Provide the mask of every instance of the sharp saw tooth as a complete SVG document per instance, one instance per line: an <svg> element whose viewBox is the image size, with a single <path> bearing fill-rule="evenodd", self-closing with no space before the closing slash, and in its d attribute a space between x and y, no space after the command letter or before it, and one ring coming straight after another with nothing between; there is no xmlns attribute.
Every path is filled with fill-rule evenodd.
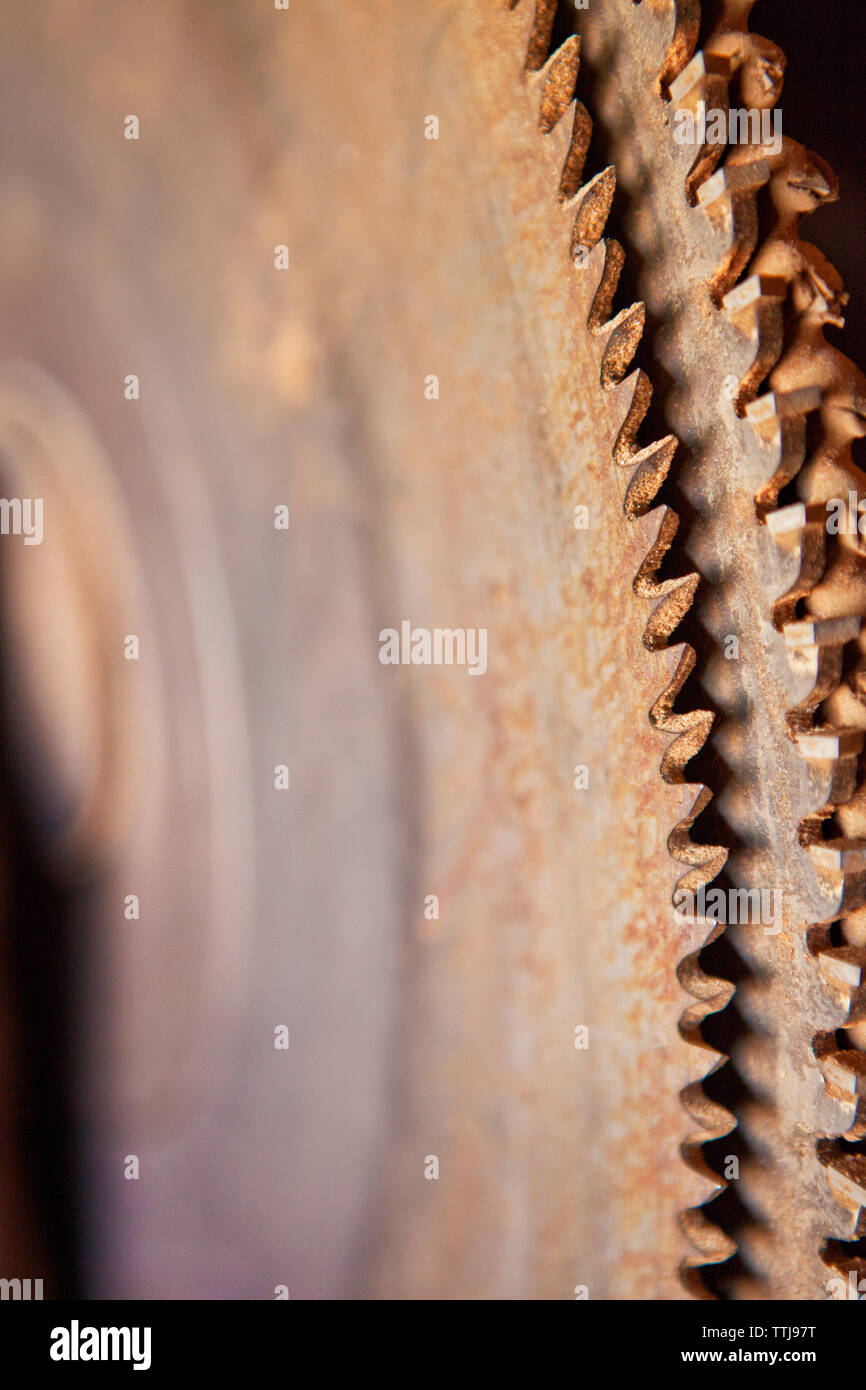
<svg viewBox="0 0 866 1390"><path fill-rule="evenodd" d="M575 218L572 242L572 255L576 254L579 248L591 249L596 246L604 231L616 186L616 178L613 166L609 166L582 186L566 206L575 208Z"/></svg>
<svg viewBox="0 0 866 1390"><path fill-rule="evenodd" d="M564 114L573 100L580 59L580 39L572 35L550 58L540 70L534 80L540 94L539 105L539 125L543 131L550 132Z"/></svg>

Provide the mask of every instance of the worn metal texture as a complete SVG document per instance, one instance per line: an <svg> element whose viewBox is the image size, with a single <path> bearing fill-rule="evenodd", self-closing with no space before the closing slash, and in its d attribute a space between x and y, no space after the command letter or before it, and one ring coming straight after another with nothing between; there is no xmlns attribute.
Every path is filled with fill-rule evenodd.
<svg viewBox="0 0 866 1390"><path fill-rule="evenodd" d="M749 4L719 5L696 53L694 32L671 59L674 19L684 34L689 7L636 7L615 1L587 16L584 53L596 76L592 92L624 192L628 238L640 258L639 288L652 323L651 356L666 384L662 417L684 444L674 482L688 518L682 545L704 580L692 615L700 633L699 682L717 716L706 775L715 786L732 885L778 894L781 929L737 923L726 934L739 958L732 1064L737 1076L740 1160L735 1227L740 1252L721 1284L735 1297L825 1298L845 1252L827 1250L830 1237L858 1235L859 1160L824 1140L841 1134L856 1141L854 1086L861 1043L856 1029L841 1041L862 941L860 756L865 718L860 692L860 622L865 599L862 544L827 524L835 498L854 509L863 481L850 442L863 433L864 377L823 337L826 324L837 325L846 299L837 272L798 234L801 217L836 195L835 179L825 163L767 124L759 137L738 145L683 144L675 134L683 112L740 107L771 113L781 93L784 55L771 43L746 31ZM654 95L646 79L651 70L661 78Z"/></svg>
<svg viewBox="0 0 866 1390"><path fill-rule="evenodd" d="M3 350L9 407L35 442L54 539L22 557L39 581L43 617L57 599L48 554L85 586L87 548L102 558L86 607L97 645L82 669L99 671L97 699L70 658L70 709L84 711L90 757L70 758L62 869L91 880L84 1112L88 1291L126 1296L254 1296L282 1281L298 1296L575 1296L681 1296L679 1213L713 1188L682 1165L678 1150L691 1125L678 1093L703 1068L676 1028L686 1002L675 968L692 938L673 923L669 897L680 872L664 845L701 790L668 785L658 773L667 738L647 718L682 658L643 644L651 606L632 584L659 526L623 516L628 470L611 461L633 386L616 388L636 335L587 329L606 251L578 270L570 259L576 210L559 199L574 110L527 73L533 6L322 5L254 18L233 6L155 5L39 4L3 17ZM402 622L488 628L489 671L391 669L376 662L378 630ZM65 749L85 740L38 654L22 646L20 685ZM65 430L88 440L77 520L54 476ZM293 1025L289 1079L267 1041L280 1021ZM272 766L292 764L290 809L273 792ZM123 664L121 639L134 632L143 650L134 678ZM273 507L292 506L291 534L273 536ZM142 923L124 921L121 903L138 893ZM142 1180L123 1181L125 1155L140 1155ZM141 400L123 399L127 372L141 376ZM139 115L141 140L122 139L126 114ZM604 220L590 204L585 235L596 241ZM375 74L359 100L357 74L366 57ZM278 243L290 246L291 270L274 271ZM428 893L440 896L440 921L424 921ZM423 1177L429 1153L442 1165L438 1183ZM439 140L423 138L428 114L439 116ZM440 378L439 400L424 399L428 374ZM100 706L119 723L114 751Z"/></svg>
<svg viewBox="0 0 866 1390"><path fill-rule="evenodd" d="M831 171L786 137L780 149L677 144L673 113L734 100L771 112L785 58L746 30L749 3L720 4L716 24L695 2L600 0L575 15L549 0L374 0L360 7L327 0L282 10L192 0L41 0L0 15L0 455L6 491L45 497L45 543L3 551L4 707L22 799L49 890L41 943L67 993L82 1291L86 1297L227 1297L504 1298L823 1297L859 1237L864 856L861 799L863 558L859 540L826 533L824 503L861 483L849 444L864 428L863 379L822 336L845 302L838 275L799 235L799 216L836 193ZM487 630L487 668L380 663L380 632L402 625ZM726 929L681 902L712 884L779 894L780 920ZM639 304L617 295L625 254L606 226L612 204ZM76 904L71 929L51 932L52 893Z"/></svg>

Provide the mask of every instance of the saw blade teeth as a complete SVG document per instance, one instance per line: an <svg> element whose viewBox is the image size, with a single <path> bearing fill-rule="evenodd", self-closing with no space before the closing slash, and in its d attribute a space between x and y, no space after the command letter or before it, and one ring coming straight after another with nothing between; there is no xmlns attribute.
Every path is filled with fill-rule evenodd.
<svg viewBox="0 0 866 1390"><path fill-rule="evenodd" d="M824 945L815 951L819 965L829 982L835 989L852 994L861 989L866 979L866 949L849 945L843 946Z"/></svg>
<svg viewBox="0 0 866 1390"><path fill-rule="evenodd" d="M741 379L734 403L741 414L754 399L758 389L778 359L782 349L784 333L782 307L787 290L786 282L778 277L752 275L727 292L720 303L730 319L754 343L754 356L748 369Z"/></svg>
<svg viewBox="0 0 866 1390"><path fill-rule="evenodd" d="M553 135L561 126L567 149L560 176L558 194L562 202L570 198L578 191L593 128L592 120L585 106L574 95L579 68L580 39L575 35L567 39L538 72L529 77L529 85L537 94L539 127L545 134Z"/></svg>
<svg viewBox="0 0 866 1390"><path fill-rule="evenodd" d="M768 181L770 174L769 166L764 159L738 163L730 156L728 162L698 187L697 202L719 235L723 248L709 280L709 288L713 302L718 305L737 282L751 259L759 238L759 222L755 194Z"/></svg>
<svg viewBox="0 0 866 1390"><path fill-rule="evenodd" d="M706 742L714 717L710 710L673 708L695 664L695 651L687 642L671 645L669 640L691 606L699 580L696 572L661 580L656 575L677 531L678 515L665 504L649 511L671 467L678 441L672 434L642 446L636 436L649 406L653 388L641 370L626 374L642 337L646 313L643 303L631 305L610 318L623 262L623 248L612 238L602 240L616 188L615 167L608 166L579 187L593 125L581 102L575 100L572 136L559 187L562 210L572 216L571 255L583 275L595 275L596 287L585 326L591 333L606 336L600 364L600 384L617 405L622 397L624 416L612 448L612 463L632 465L623 505L645 554L632 583L636 593L654 603L643 636L644 645L656 654L666 683L648 713L655 728L675 735L661 757L659 771L678 804L667 843L670 856L687 867L676 888L695 893L722 872L728 849L693 841L693 825L713 797L707 785L686 782L685 768ZM539 92L538 119L541 129L553 135L568 112L577 74L579 49L577 43L550 57L537 79L529 79ZM688 975L699 1003L687 1006L679 1033L706 1054L708 1046L699 1033L699 1021L728 1004L733 986L702 974L699 952L725 928L709 922L700 948L688 952ZM699 0L674 0L674 22L659 90L683 68L698 33ZM542 69L553 17L552 3L538 3L527 45L526 68ZM704 1129L686 1141L685 1160L711 1186L704 1202L726 1185L704 1163L700 1149L714 1133L705 1121ZM728 1258L734 1246L699 1214L694 1218L712 1258ZM735 1120L705 1098L703 1117L710 1115L719 1134L728 1133ZM707 1071L705 1054L701 1063L704 1078L727 1060L713 1049L714 1063ZM693 1108L699 1105L700 1080L687 1088ZM701 1296L699 1276L689 1271L682 1278Z"/></svg>
<svg viewBox="0 0 866 1390"><path fill-rule="evenodd" d="M691 574L684 577L665 581L657 587L664 592L661 600L652 611L646 626L643 640L646 647L652 651L666 644L668 637L674 632L692 604L699 579L698 574Z"/></svg>
<svg viewBox="0 0 866 1390"><path fill-rule="evenodd" d="M857 615L824 619L797 619L786 624L782 631L789 667L799 687L801 697L787 710L786 719L789 734L793 738L810 729L815 710L837 690L841 682L844 648L859 636L862 621Z"/></svg>
<svg viewBox="0 0 866 1390"><path fill-rule="evenodd" d="M803 503L798 503L766 514L765 519L768 531L785 561L785 567L793 576L786 591L773 601L771 608L772 623L778 632L797 620L800 603L810 594L822 577L825 569L826 539L825 517Z"/></svg>
<svg viewBox="0 0 866 1390"><path fill-rule="evenodd" d="M703 104L708 110L716 105L716 98L725 98L725 110L727 110L727 86L732 70L731 62L727 56L703 50L698 52L689 60L675 80L670 83L670 98L675 108L689 110L694 116Z"/></svg>
<svg viewBox="0 0 866 1390"><path fill-rule="evenodd" d="M824 841L806 846L825 895L832 904L832 915L839 916L851 914L866 903L866 838L851 838Z"/></svg>
<svg viewBox="0 0 866 1390"><path fill-rule="evenodd" d="M713 712L706 710L694 710L660 713L657 701L650 712L650 722L663 732L675 733L679 736L669 746L662 760L661 772L664 780L673 784L682 784L683 771L691 756L703 746L714 721ZM692 753L687 752L687 745L691 745Z"/></svg>
<svg viewBox="0 0 866 1390"><path fill-rule="evenodd" d="M826 321L838 324L844 297L840 283L797 239L805 178L816 204L836 196L835 178L820 162L785 137L778 152L769 145L700 145L684 179L688 202L700 205L718 253L707 287L711 298L743 335L752 360L739 376L735 407L764 446L753 484L757 524L765 521L788 588L769 605L787 652L799 699L787 712L788 733L798 743L817 810L798 827L824 893L825 919L863 914L862 939L866 943L866 847L844 821L855 792L860 733L815 719L817 708L839 691L845 647L856 640L860 626L832 603L832 547L817 514L828 459L851 470L850 440L866 430L866 382L855 380L834 348L799 342L798 307L807 281L825 301ZM680 813L668 837L668 850L687 868L676 888L694 893L724 870L727 849L695 840L694 825L713 795L702 782L686 783L686 768L707 741L714 719L711 710L675 708L697 660L689 644L670 645L693 602L699 574L658 578L679 524L671 507L652 507L672 464L677 442L672 435L641 447L636 437L650 404L651 386L644 372L627 373L644 331L644 305L634 304L611 316L624 254L614 239L603 240L616 186L612 164L579 187L593 124L575 94L580 45L570 40L549 57L555 0L520 0L526 37L525 68L536 105L532 117L555 146L554 167L563 149L559 192L564 237L572 215L571 256L597 279L586 327L605 338L600 361L600 383L623 403L623 419L612 450L614 464L631 464L622 507L647 551L634 579L634 591L654 605L647 620L643 643L657 653L666 684L648 713L656 728L673 736L659 765ZM747 33L750 0L721 0L721 17L702 52L694 54L699 22L699 0L668 0L675 24L657 83L675 112L713 108L729 115L731 85L746 64L767 53L767 42ZM729 1004L734 985L710 977L701 966L701 952L725 927L710 925L704 945L683 954L677 974L692 999L679 1020L682 1038L713 1057L711 1067L680 1093L685 1110L703 1126L682 1145L684 1161L711 1185L711 1197L725 1185L709 1168L703 1150L711 1136L730 1132L735 1118L707 1097L703 1082L727 1060L701 1034L705 1019ZM700 1203L682 1213L682 1224L699 1253L682 1266L683 1283L696 1296L706 1295L699 1269L732 1256L735 1245ZM827 1083L844 1098L861 1083L854 1048L828 1046L821 1054ZM860 959L830 939L819 969L859 979ZM762 188L777 221L760 247L756 197ZM806 415L820 409L819 459L806 459ZM785 60L774 48L765 109L777 100ZM848 1154L825 1159L838 1189L843 1188ZM781 490L803 474L794 508L777 507ZM824 825L839 807L839 838L823 840ZM783 335L784 313L794 320L793 341ZM866 665L859 673L866 704Z"/></svg>
<svg viewBox="0 0 866 1390"><path fill-rule="evenodd" d="M861 1186L863 1175L862 1156L842 1149L839 1140L857 1144L866 1137L866 1052L851 1043L851 1034L845 1030L854 1027L857 1038L866 1016L866 945L836 944L830 928L825 925L813 928L810 934L810 946L826 985L841 1000L846 1012L842 1028L820 1030L813 1036L813 1052L822 1074L827 1097L836 1107L832 1137L826 1130L815 1146L832 1195L847 1217L838 1217L834 1224L837 1236L864 1236L866 1229L861 1204L856 1198L856 1173L851 1173L849 1159L859 1157ZM843 918L839 926L853 928L857 936L862 938L862 927L866 920L866 911L862 907ZM855 743L848 739L844 746L850 754L856 754L862 746L863 731L857 730L861 742ZM837 872L844 861L844 852L840 847L834 861ZM836 1248L844 1257L849 1253L836 1241L829 1241L828 1249ZM832 1269L835 1262L822 1256Z"/></svg>
<svg viewBox="0 0 866 1390"><path fill-rule="evenodd" d="M717 1133L711 1128L705 1126L697 1130L680 1144L680 1156L702 1183L704 1188L703 1197L703 1204L710 1202L724 1190L725 1184L707 1163L703 1145L725 1136ZM691 1107L683 1100L683 1108L692 1119L697 1118L700 1124L700 1118L693 1115Z"/></svg>
<svg viewBox="0 0 866 1390"><path fill-rule="evenodd" d="M538 71L544 64L549 52L550 42L555 17L557 0L529 0L529 8L532 15L531 27L526 45L526 68L532 72ZM523 0L517 0L516 4L511 5L512 10L517 8Z"/></svg>
<svg viewBox="0 0 866 1390"><path fill-rule="evenodd" d="M578 191L591 139L593 126L591 118L586 108L579 100L574 105L574 112L569 147L560 178L559 196L562 201L567 201Z"/></svg>
<svg viewBox="0 0 866 1390"><path fill-rule="evenodd" d="M624 464L629 463L640 450L640 446L636 443L636 435L641 424L648 411L652 396L652 385L650 379L642 369L638 368L611 389L611 394L618 402L620 397L627 402L625 417L617 435L613 448L613 458L616 463Z"/></svg>
<svg viewBox="0 0 866 1390"><path fill-rule="evenodd" d="M582 186L566 204L567 209L575 211L572 239L572 256L577 259L581 251L591 250L597 245L603 234L612 203L616 185L615 168L608 166Z"/></svg>
<svg viewBox="0 0 866 1390"><path fill-rule="evenodd" d="M693 1118L703 1126L703 1137L699 1142L703 1144L709 1140L723 1137L732 1132L735 1122L733 1115L726 1107L708 1098L701 1084L696 1082L682 1089L681 1096L683 1104ZM696 1136L690 1136L686 1143L693 1148Z"/></svg>
<svg viewBox="0 0 866 1390"><path fill-rule="evenodd" d="M678 776L669 780L680 782L690 802L685 814L681 817L670 833L669 840L672 855L681 862L696 868L704 867L708 863L717 861L721 855L723 863L726 852L722 847L699 844L692 839L691 832L698 818L712 799L712 792L706 785L686 783L681 769ZM710 878L720 871L716 869Z"/></svg>
<svg viewBox="0 0 866 1390"><path fill-rule="evenodd" d="M620 243L612 238L604 238L601 243L604 255L603 271L594 295L587 321L588 328L594 333L602 333L611 326L611 310L624 262L624 252Z"/></svg>
<svg viewBox="0 0 866 1390"><path fill-rule="evenodd" d="M701 1258L700 1263L720 1263L732 1257L736 1252L736 1245L730 1237L704 1213L703 1206L688 1209L680 1215L681 1224L691 1243L699 1253ZM690 1259L685 1262L686 1267L694 1269L698 1263ZM726 1185L717 1179L719 1190Z"/></svg>
<svg viewBox="0 0 866 1390"><path fill-rule="evenodd" d="M654 657L657 663L663 665L667 673L667 683L654 702L648 714L650 722L654 727L664 730L669 727L667 720L678 717L673 714L673 707L676 699L696 664L696 653L690 644L684 642L677 644L669 644Z"/></svg>
<svg viewBox="0 0 866 1390"><path fill-rule="evenodd" d="M644 645L653 650L667 645L667 639L674 631L690 607L700 578L695 572L662 580L657 579L657 571L674 538L679 524L677 514L665 505L649 513L636 524L642 526L645 535L654 537L633 581L633 589L638 596L661 601L650 614L644 634Z"/></svg>
<svg viewBox="0 0 866 1390"><path fill-rule="evenodd" d="M823 1076L827 1097L837 1105L839 1114L837 1127L841 1138L847 1143L858 1143L866 1134L866 1053L850 1047L839 1046L834 1032L817 1035L812 1046Z"/></svg>
<svg viewBox="0 0 866 1390"><path fill-rule="evenodd" d="M831 1142L818 1144L818 1157L824 1166L826 1178L831 1191L837 1202L852 1214L852 1234L863 1235L864 1221L863 1211L866 1206L866 1154L841 1151Z"/></svg>
<svg viewBox="0 0 866 1390"><path fill-rule="evenodd" d="M712 793L705 784L688 781L683 766L677 775L666 779L670 795L672 829L669 833L668 840L676 832L680 837L688 833L698 817L709 804L712 799ZM673 849L669 847L672 857L677 857ZM694 862L690 859L682 862Z"/></svg>
<svg viewBox="0 0 866 1390"><path fill-rule="evenodd" d="M709 975L699 964L701 953L707 943L706 938L700 948L683 957L678 967L678 977L683 988L706 1006L710 1013L718 1012L727 1005L734 996L736 988L733 982ZM710 930L722 925L708 920L707 925Z"/></svg>
<svg viewBox="0 0 866 1390"><path fill-rule="evenodd" d="M535 51L534 41L538 20L536 0L503 0L503 7L510 15L515 32L513 49L516 65L515 77L526 77L527 72L533 73L540 64L532 65L529 60L530 50ZM541 62L545 61L543 52Z"/></svg>
<svg viewBox="0 0 866 1390"><path fill-rule="evenodd" d="M809 927L809 940L825 935L812 954L830 989L847 989L866 1025L866 841L849 831L864 821L856 800L866 788L857 780L864 733L815 720L817 709L840 694L845 652L858 651L856 670L847 678L852 695L866 704L866 671L859 649L860 617L852 617L845 547L833 537L824 514L833 491L857 477L850 441L864 433L863 378L821 334L824 324L840 327L846 298L838 275L816 250L798 238L805 211L837 197L836 176L824 162L787 137L768 143L762 114L760 130L750 127L744 144L699 148L683 180L687 201L701 207L719 247L706 285L712 300L752 346L751 363L740 371L734 409L749 422L761 447L753 475L756 524L766 523L787 589L767 600L773 624L783 636L797 696L785 714L787 730L803 759L809 802L818 809L797 824L804 854L810 855L823 896L824 922ZM780 49L747 29L753 0L721 0L703 51L694 52L698 25L682 26L675 71L667 54L658 84L674 109L673 130L680 112L730 111L732 85L746 68L762 73L763 91L756 104L762 113L770 112L780 96L786 60ZM866 1081L865 1030L854 1047L816 1035L816 1052L850 1138L861 1134L860 1093ZM835 1142L818 1142L833 1195L854 1212L843 1232L850 1237L866 1235L866 1155L842 1152ZM703 1214L693 1209L682 1216L685 1228L701 1253L721 1239L711 1258L724 1259L724 1239L716 1228L702 1229ZM821 1254L829 1271L866 1274L863 1255L831 1240ZM682 1267L683 1283L696 1296L705 1295L695 1260ZM760 245L757 197L763 188L773 220ZM845 835L824 841L823 826L838 808ZM778 508L781 490L797 480L800 501ZM855 938L842 946L828 930L831 922ZM632 428L624 435L623 462L634 439ZM818 438L805 419L817 411Z"/></svg>
<svg viewBox="0 0 866 1390"><path fill-rule="evenodd" d="M665 751L660 764L660 771L664 780L672 782L678 781L686 764L700 751L709 735L714 719L711 711L694 711L680 716L682 722L676 737ZM672 849L675 858L681 857Z"/></svg>
<svg viewBox="0 0 866 1390"><path fill-rule="evenodd" d="M786 283L781 277L755 274L748 277L727 293L722 302L725 309L734 322L739 322L744 329L751 329L754 323L754 315L768 303L782 302L788 289Z"/></svg>
<svg viewBox="0 0 866 1390"><path fill-rule="evenodd" d="M786 136L782 139L781 149L775 154L765 154L771 166L770 194L777 217L791 222L796 235L799 230L799 223L808 213L803 210L803 193L808 190L815 207L837 201L839 196L839 183L835 173L827 161L798 141ZM766 241L772 241L775 231L771 230Z"/></svg>
<svg viewBox="0 0 866 1390"><path fill-rule="evenodd" d="M858 636L862 620L859 616L854 615L846 617L820 619L812 618L804 619L787 625L784 631L785 639L790 651L821 651L827 649L838 649Z"/></svg>
<svg viewBox="0 0 866 1390"><path fill-rule="evenodd" d="M668 474L678 446L678 441L674 435L668 435L632 455L630 461L635 466L627 486L623 507L625 514L632 519L645 514L652 505L661 486Z"/></svg>
<svg viewBox="0 0 866 1390"><path fill-rule="evenodd" d="M762 453L767 459L766 467L772 469L770 476L762 478L755 488L755 502L759 520L769 520L766 514L776 506L781 489L794 478L805 460L806 448L806 418L821 406L821 387L814 386L786 391L772 390L750 401L745 407L745 417L762 446Z"/></svg>
<svg viewBox="0 0 866 1390"><path fill-rule="evenodd" d="M539 127L548 134L565 114L574 97L580 59L580 38L572 34L551 56L531 81L539 93Z"/></svg>
<svg viewBox="0 0 866 1390"><path fill-rule="evenodd" d="M670 548L679 526L678 514L666 504L662 504L635 521L634 528L642 546L646 543L647 549L634 578L633 585L635 592L644 597L653 598L659 596L659 587L655 575L665 555Z"/></svg>
<svg viewBox="0 0 866 1390"><path fill-rule="evenodd" d="M605 390L609 389L624 377L640 344L643 334L646 316L645 306L641 301L620 312L613 320L597 331L607 333L608 337L601 364L601 383Z"/></svg>
<svg viewBox="0 0 866 1390"><path fill-rule="evenodd" d="M708 1019L728 1006L735 991L729 981L728 988L718 990L704 999L700 999L686 1008L679 1019L678 1028L684 1041L700 1050L702 1055L694 1063L699 1069L692 1084L695 1091L706 1098L704 1083L710 1073L707 1069L708 1053L714 1060L713 1070L719 1070L727 1059L725 1055L707 1044L702 1029ZM722 1135L705 1131L690 1134L685 1142L699 1150L705 1143ZM735 1128L735 1120L731 1112L725 1111L728 1118L722 1133L726 1133ZM706 977L698 964L703 948L693 953L696 964L696 975ZM686 1105L684 1100L684 1105L692 1118L701 1120L696 1112L698 1105ZM678 975L681 986L688 990L684 976ZM726 1110L720 1105L719 1110Z"/></svg>
<svg viewBox="0 0 866 1390"><path fill-rule="evenodd" d="M658 89L661 96L667 101L670 96L670 86L684 69L693 54L699 33L700 25L700 0L673 0L673 29L661 69L658 76Z"/></svg>
<svg viewBox="0 0 866 1390"><path fill-rule="evenodd" d="M865 733L863 729L839 729L829 725L812 729L798 737L798 747L801 754L808 762L838 762L855 757L862 751Z"/></svg>
<svg viewBox="0 0 866 1390"><path fill-rule="evenodd" d="M677 881L675 893L696 895L709 882L721 872L727 860L727 851L720 847L711 847L694 845L693 850L694 865ZM671 841L671 856L683 863L689 864L689 859L684 852L690 847L684 840L681 844ZM701 857L708 849L718 850L708 858ZM722 933L723 927L719 928L718 936Z"/></svg>
<svg viewBox="0 0 866 1390"><path fill-rule="evenodd" d="M692 584L692 593L699 577L695 574L681 574L667 580L657 580L656 574L674 539L680 526L680 518L671 506L657 506L634 522L638 537L649 546L631 585L639 598L656 599L668 594L682 584Z"/></svg>
<svg viewBox="0 0 866 1390"><path fill-rule="evenodd" d="M856 729L841 729L825 725L810 728L797 734L795 738L799 752L806 765L810 801L812 805L837 808L851 801L857 786L858 759L862 751L864 731Z"/></svg>
<svg viewBox="0 0 866 1390"><path fill-rule="evenodd" d="M746 419L756 432L772 444L779 445L782 428L789 419L801 420L809 413L819 408L821 401L821 387L809 386L789 391L772 390L752 401L745 410Z"/></svg>
<svg viewBox="0 0 866 1390"><path fill-rule="evenodd" d="M721 112L727 120L728 106L728 87L732 66L726 56L700 51L688 63L670 86L671 104L679 111L687 112L694 120L706 112ZM693 205L697 202L700 186L712 175L724 152L724 146L704 139L699 146L684 181L687 200Z"/></svg>
<svg viewBox="0 0 866 1390"><path fill-rule="evenodd" d="M702 184L698 194L698 205L712 216L723 211L723 205L745 194L754 194L770 180L770 166L766 159L762 158L739 162L730 157L726 164Z"/></svg>

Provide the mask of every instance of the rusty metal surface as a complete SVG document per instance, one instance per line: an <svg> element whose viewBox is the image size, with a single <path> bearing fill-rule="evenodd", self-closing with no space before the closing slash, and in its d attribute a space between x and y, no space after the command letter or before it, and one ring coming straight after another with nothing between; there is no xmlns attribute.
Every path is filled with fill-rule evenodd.
<svg viewBox="0 0 866 1390"><path fill-rule="evenodd" d="M863 377L824 339L824 325L840 323L841 281L816 250L799 239L799 219L836 193L828 167L792 140L735 147L714 174L725 148L685 149L674 140L675 111L742 104L770 110L779 99L785 59L774 45L745 31L749 6L724 6L699 55L685 50L667 75L669 101L647 99L646 71L663 69L673 16L636 16L631 5L613 3L588 16L584 49L598 76L593 93L628 200L627 233L642 262L639 286L653 324L652 357L669 384L662 414L684 445L675 481L689 516L683 546L704 580L693 613L702 637L699 683L716 714L709 774L730 853L726 872L734 886L778 892L783 910L781 932L735 923L726 933L740 959L732 1062L740 1081L737 1261L728 1276L730 1292L745 1297L826 1298L831 1273L824 1259L830 1237L857 1234L857 1186L844 1194L851 1213L838 1206L827 1174L847 1162L821 1139L850 1131L853 1100L826 1082L827 1064L842 1048L841 1075L860 1044L855 1035L842 1045L834 1034L846 1019L837 957L859 959L858 772L864 720L858 677L864 565L858 541L826 534L829 501L863 485L849 445L862 433ZM725 644L733 636L740 645L739 660L725 661Z"/></svg>
<svg viewBox="0 0 866 1390"><path fill-rule="evenodd" d="M261 1297L285 1282L294 1297L668 1299L701 1296L817 1298L850 1254L825 1245L858 1234L859 1167L819 1140L860 1131L851 1089L863 1025L835 1041L862 963L859 850L859 809L861 552L816 519L827 495L860 479L848 445L862 430L862 379L823 339L821 324L840 310L836 272L798 239L798 215L834 192L827 168L786 138L782 153L686 151L672 140L672 111L705 95L727 103L728 82L768 110L778 96L784 57L745 31L748 4L724 5L700 75L697 4L596 0L549 57L555 6L545 0L297 5L274 13L221 4L45 0L0 17L0 326L0 442L6 490L45 496L45 545L4 552L5 698L51 875L85 897L75 990L88 1297ZM487 630L487 671L379 663L379 632L403 623ZM671 898L717 882L782 892L781 932L686 920ZM616 295L623 254L605 227L615 188L629 264L645 309ZM738 1155L737 1203L721 1193L726 1155ZM274 506L291 506L291 530L274 531ZM126 634L140 636L141 661L124 661ZM277 1024L292 1032L286 1057L271 1042ZM127 894L141 898L141 920L123 919ZM125 1181L126 1155L140 1156L142 1179ZM141 399L123 399L128 372L140 376ZM122 138L127 113L139 116L140 140Z"/></svg>

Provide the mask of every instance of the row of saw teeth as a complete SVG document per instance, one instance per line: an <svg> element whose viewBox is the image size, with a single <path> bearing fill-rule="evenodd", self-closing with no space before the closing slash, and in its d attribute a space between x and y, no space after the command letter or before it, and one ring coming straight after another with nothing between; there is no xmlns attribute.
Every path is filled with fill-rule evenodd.
<svg viewBox="0 0 866 1390"><path fill-rule="evenodd" d="M831 1277L855 1293L866 1264L853 1242L866 1238L866 1107L860 1104L866 1089L866 788L861 774L866 713L866 650L860 617L866 609L866 552L857 530L860 498L866 496L866 478L852 458L852 441L866 433L866 377L825 339L825 326L842 326L846 296L839 276L815 247L799 239L801 217L838 195L835 177L825 162L785 136L778 151L759 145L736 146L717 169L724 148L715 145L699 150L686 178L686 195L713 223L720 243L711 289L719 311L728 314L750 344L751 360L740 381L737 407L761 444L762 470L755 482L756 513L775 541L785 590L771 603L772 620L786 647L796 696L787 714L788 731L807 763L807 781L816 809L800 823L800 837L828 905L826 918L809 930L809 940L828 988L848 1001L844 1029L816 1034L813 1047L830 1097L839 1104L839 1131L818 1141L818 1154L840 1213L838 1231L822 1253ZM780 95L785 60L779 48L746 29L753 0L726 0L720 20L701 51L692 56L698 22L694 6L675 3L675 37L660 81L674 107L728 110L731 83L738 82L742 105L770 110ZM843 500L852 535L828 534L828 507ZM758 190L765 189L774 222L758 247ZM791 484L798 500L779 507L780 492ZM834 835L823 837L829 821Z"/></svg>
<svg viewBox="0 0 866 1390"><path fill-rule="evenodd" d="M625 256L620 244L603 236L615 189L615 169L608 167L581 185L593 122L575 95L581 42L575 34L547 58L557 0L510 0L509 6L526 26L526 68L537 99L539 127L546 133L566 132L565 153L559 189L560 200L574 219L571 245L589 252L585 264L597 284L586 327L604 343L600 372L601 386L622 403L622 423L613 450L613 462L624 470L623 513L646 537L646 554L632 583L636 593L653 603L642 641L664 666L666 684L648 714L655 729L674 735L661 760L660 773L678 797L667 846L673 858L688 866L675 891L696 894L722 871L728 854L723 847L696 843L692 837L693 824L712 798L706 785L686 782L685 767L704 745L714 720L710 710L677 708L676 704L696 661L691 645L669 641L693 602L698 580L696 573L661 580L657 573L678 529L678 516L670 507L653 505L671 466L678 443L672 434L644 446L637 442L638 431L650 405L652 390L648 377L640 368L626 375L644 333L645 305L637 303L612 316L612 306ZM679 1020L681 1036L713 1058L708 1071L705 1059L696 1078L680 1092L684 1109L700 1126L681 1146L683 1160L708 1183L704 1203L681 1214L681 1224L698 1255L686 1259L680 1272L686 1290L701 1298L710 1296L700 1270L730 1258L736 1249L727 1235L707 1217L706 1206L727 1185L704 1160L704 1146L729 1134L736 1124L732 1114L705 1094L703 1083L728 1060L704 1042L700 1026L709 1015L727 1007L734 989L730 982L709 976L700 965L700 953L725 927L703 919L694 924L707 933L701 947L681 960L677 973L684 990L695 999Z"/></svg>

